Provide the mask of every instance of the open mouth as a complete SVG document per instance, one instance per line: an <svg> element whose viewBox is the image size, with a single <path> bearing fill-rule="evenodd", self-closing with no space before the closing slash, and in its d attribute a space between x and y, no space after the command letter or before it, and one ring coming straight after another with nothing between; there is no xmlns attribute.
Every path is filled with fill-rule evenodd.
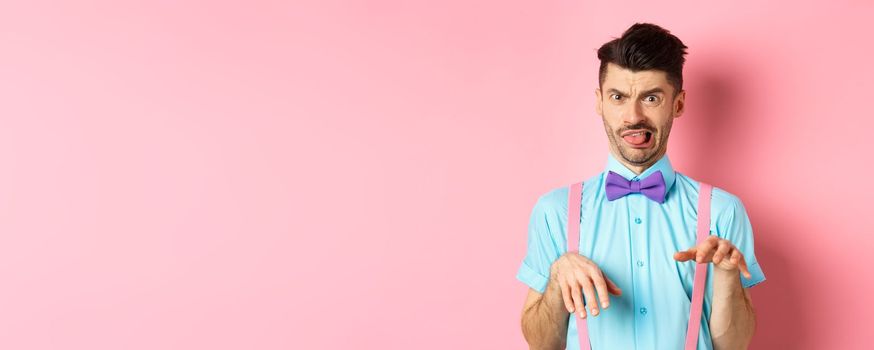
<svg viewBox="0 0 874 350"><path fill-rule="evenodd" d="M651 146L653 140L652 133L647 130L631 130L623 133L622 138L627 144L634 148L646 148Z"/></svg>

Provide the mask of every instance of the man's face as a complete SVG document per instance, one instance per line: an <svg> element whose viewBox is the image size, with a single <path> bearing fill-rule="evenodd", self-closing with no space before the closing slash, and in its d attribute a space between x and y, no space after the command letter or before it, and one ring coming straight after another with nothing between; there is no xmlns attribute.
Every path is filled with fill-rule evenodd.
<svg viewBox="0 0 874 350"><path fill-rule="evenodd" d="M617 159L632 167L642 170L654 163L666 152L668 139L674 118L679 117L683 111L685 90L675 96L673 86L668 82L666 72L658 70L650 70L634 72L609 62L603 85L596 91L596 110L603 120L611 151Z"/></svg>

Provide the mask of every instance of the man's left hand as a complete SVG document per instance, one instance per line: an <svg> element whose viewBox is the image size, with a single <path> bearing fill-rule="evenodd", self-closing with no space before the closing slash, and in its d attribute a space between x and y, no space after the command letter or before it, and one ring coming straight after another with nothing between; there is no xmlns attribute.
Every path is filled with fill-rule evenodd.
<svg viewBox="0 0 874 350"><path fill-rule="evenodd" d="M675 260L683 262L694 259L698 263L706 263L713 262L715 266L727 271L733 271L737 269L747 278L751 278L743 255L730 241L711 234L708 238L696 246L684 251L676 252L673 257Z"/></svg>

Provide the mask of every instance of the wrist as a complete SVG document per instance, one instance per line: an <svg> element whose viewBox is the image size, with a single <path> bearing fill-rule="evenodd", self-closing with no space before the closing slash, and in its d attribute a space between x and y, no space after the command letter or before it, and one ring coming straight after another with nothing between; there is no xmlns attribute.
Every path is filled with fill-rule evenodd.
<svg viewBox="0 0 874 350"><path fill-rule="evenodd" d="M735 279L739 280L740 276L740 270L736 268L731 270L728 270L714 266L714 272L715 278L726 280Z"/></svg>
<svg viewBox="0 0 874 350"><path fill-rule="evenodd" d="M552 312L562 314L567 314L569 313L565 306L560 285L555 278L551 277L548 283L541 300L544 306Z"/></svg>
<svg viewBox="0 0 874 350"><path fill-rule="evenodd" d="M718 298L723 297L731 297L739 292L742 293L742 285L740 281L740 269L726 270L719 268L714 268L714 282L715 292L714 297Z"/></svg>

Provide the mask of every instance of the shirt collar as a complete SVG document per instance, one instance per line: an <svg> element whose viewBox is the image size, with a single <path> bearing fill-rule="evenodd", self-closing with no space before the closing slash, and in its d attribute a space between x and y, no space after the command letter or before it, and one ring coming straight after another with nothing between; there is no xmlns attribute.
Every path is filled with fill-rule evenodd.
<svg viewBox="0 0 874 350"><path fill-rule="evenodd" d="M613 156L612 152L608 152L608 158L606 168L604 174L606 175L608 171L612 171L622 176L630 181L637 181L648 176L653 173L660 170L665 182L665 192L669 193L675 181L676 174L666 153L655 163L645 170L639 175L635 175L635 173L620 162Z"/></svg>

